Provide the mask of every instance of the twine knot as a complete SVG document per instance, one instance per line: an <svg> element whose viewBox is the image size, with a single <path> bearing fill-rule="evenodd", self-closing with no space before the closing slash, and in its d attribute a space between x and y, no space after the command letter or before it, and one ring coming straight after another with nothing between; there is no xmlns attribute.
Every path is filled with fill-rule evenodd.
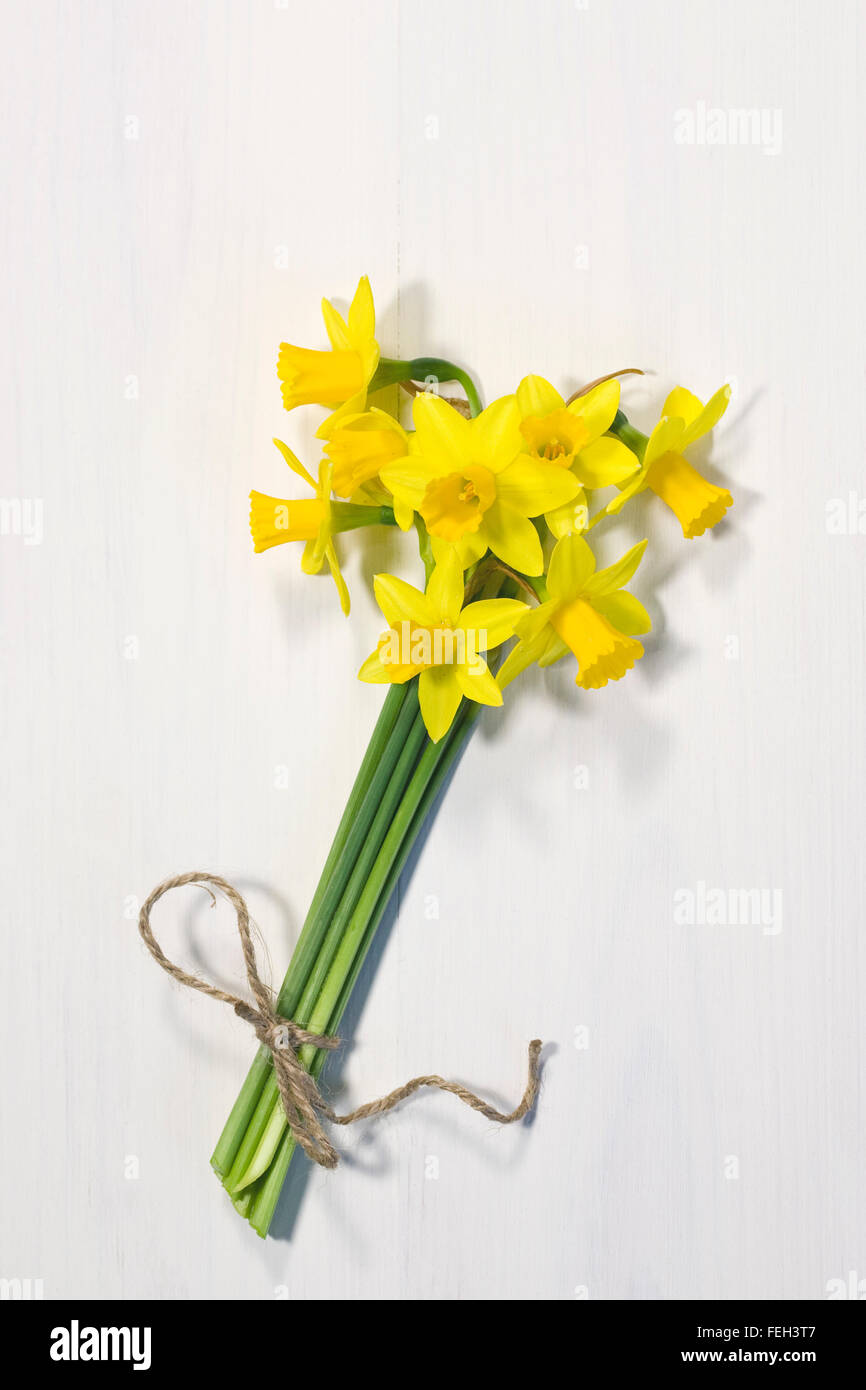
<svg viewBox="0 0 866 1390"><path fill-rule="evenodd" d="M281 1051L288 1050L293 1044L297 1046L296 1036L291 1032L287 1023L279 1023L266 1028L261 1039L272 1051Z"/></svg>
<svg viewBox="0 0 866 1390"><path fill-rule="evenodd" d="M297 1054L303 1046L334 1051L341 1043L337 1037L312 1033L299 1023L281 1016L276 1010L270 989L263 983L258 973L248 908L241 894L230 883L215 875L195 871L167 879L152 892L141 909L138 923L140 933L153 958L174 980L231 1006L236 1015L251 1025L258 1040L271 1052L277 1085L288 1125L309 1159L326 1168L335 1168L340 1157L323 1129L322 1118L342 1126L368 1116L386 1112L421 1087L430 1086L449 1092L496 1123L508 1124L523 1118L534 1105L539 1085L539 1060L542 1044L538 1039L529 1044L529 1075L524 1095L514 1111L504 1114L461 1085L434 1075L418 1076L387 1095L367 1103L345 1115L337 1115L322 1096L316 1081ZM215 905L214 888L223 894L235 909L248 981L255 1005L181 969L165 955L154 936L149 919L153 907L170 889L196 883L206 889Z"/></svg>

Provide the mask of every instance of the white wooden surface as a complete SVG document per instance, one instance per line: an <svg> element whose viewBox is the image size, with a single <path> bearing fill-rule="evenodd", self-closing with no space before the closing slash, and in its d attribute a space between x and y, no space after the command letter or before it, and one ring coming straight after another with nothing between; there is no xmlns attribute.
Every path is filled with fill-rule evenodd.
<svg viewBox="0 0 866 1390"><path fill-rule="evenodd" d="M4 677L1 1276L42 1279L45 1297L615 1298L824 1297L830 1280L866 1277L863 988L864 535L827 531L827 502L864 496L863 7L746 0L305 3L260 1L4 2L1 425L6 499L42 499L42 544L15 534L14 508L1 541ZM616 688L581 696L566 668L532 680L475 736L401 896L399 912L348 1021L353 1047L331 1074L340 1101L357 1102L427 1068L454 1074L508 1101L520 1094L527 1038L550 1042L536 1123L502 1133L441 1095L345 1134L346 1162L335 1175L297 1171L279 1218L283 1238L262 1244L237 1218L209 1172L208 1154L251 1055L247 1029L223 1009L173 988L143 953L133 907L162 876L196 866L226 873L247 893L281 974L382 697L353 678L379 627L364 581L375 565L414 567L409 547L349 546L354 617L343 623L330 584L303 579L291 551L252 557L246 518L248 488L280 492L286 476L270 435L309 448L314 419L283 413L273 368L278 341L318 342L320 294L346 298L362 271L373 278L386 351L451 355L478 369L488 399L536 370L567 386L632 363L658 373L624 397L641 424L679 380L702 395L731 378L735 402L704 461L737 495L729 526L689 545L661 504L642 506L610 536L611 550L648 532L652 548L637 588L657 621L644 662ZM167 948L239 981L233 921L191 893L168 901L157 922ZM699 885L781 890L781 928L676 924L674 893ZM679 144L674 135L711 108L765 112L765 143Z"/></svg>

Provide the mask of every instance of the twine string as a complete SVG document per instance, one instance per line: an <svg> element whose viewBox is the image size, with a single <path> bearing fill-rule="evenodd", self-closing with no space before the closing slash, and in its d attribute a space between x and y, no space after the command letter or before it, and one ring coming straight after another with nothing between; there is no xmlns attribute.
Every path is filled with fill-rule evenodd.
<svg viewBox="0 0 866 1390"><path fill-rule="evenodd" d="M194 871L167 879L152 892L140 910L138 929L154 960L176 981L231 1006L236 1015L251 1025L259 1041L270 1050L282 1106L295 1138L312 1161L326 1168L336 1168L339 1157L323 1126L322 1118L336 1125L349 1125L360 1119L387 1112L423 1086L448 1092L496 1124L511 1124L523 1118L532 1109L538 1093L541 1040L529 1043L527 1084L520 1102L512 1112L502 1113L466 1087L433 1074L416 1077L386 1095L366 1103L343 1115L338 1115L324 1099L315 1080L298 1057L298 1049L306 1045L333 1051L340 1046L340 1038L313 1033L276 1011L272 993L259 976L248 908L241 894L228 881L206 872ZM166 956L153 934L150 918L153 907L169 890L192 884L203 886L216 904L213 888L222 893L235 909L248 983L255 1005L184 970Z"/></svg>

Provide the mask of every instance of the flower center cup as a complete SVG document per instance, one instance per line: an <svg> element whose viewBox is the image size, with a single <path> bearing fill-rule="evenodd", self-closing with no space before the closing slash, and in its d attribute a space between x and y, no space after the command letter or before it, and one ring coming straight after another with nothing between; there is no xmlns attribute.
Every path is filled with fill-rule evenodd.
<svg viewBox="0 0 866 1390"><path fill-rule="evenodd" d="M559 439L551 439L545 446L541 455L546 461L553 461L558 459L568 452L565 445Z"/></svg>
<svg viewBox="0 0 866 1390"><path fill-rule="evenodd" d="M378 646L379 658L393 680L396 676L406 679L432 666L466 665L473 670L477 668L481 653L486 647L486 632L455 628L446 622L433 627L427 627L405 620L389 628L380 639Z"/></svg>
<svg viewBox="0 0 866 1390"><path fill-rule="evenodd" d="M484 514L496 499L496 489L494 477L490 470L481 465L472 465L462 470L429 481L419 508L430 534L448 541L456 541L466 534L476 532L480 527Z"/></svg>
<svg viewBox="0 0 866 1390"><path fill-rule="evenodd" d="M588 443L588 432L582 420L563 408L541 417L531 417L523 421L520 428L532 454L539 459L568 467L575 454Z"/></svg>

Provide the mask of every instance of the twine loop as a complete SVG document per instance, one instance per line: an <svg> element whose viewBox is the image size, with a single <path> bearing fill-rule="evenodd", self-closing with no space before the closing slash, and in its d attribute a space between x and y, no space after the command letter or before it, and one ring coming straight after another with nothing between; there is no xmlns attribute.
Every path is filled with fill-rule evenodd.
<svg viewBox="0 0 866 1390"><path fill-rule="evenodd" d="M523 1118L533 1106L538 1092L541 1040L533 1040L529 1046L528 1081L522 1098L515 1110L503 1114L462 1085L434 1075L416 1077L395 1090L344 1115L337 1115L324 1099L317 1084L297 1054L304 1045L331 1051L340 1046L340 1038L313 1033L297 1022L277 1013L271 990L263 983L258 971L248 908L241 894L228 881L206 872L194 871L165 880L150 895L140 910L138 929L154 960L176 981L231 1006L236 1015L252 1026L258 1040L271 1052L278 1089L286 1118L296 1139L310 1159L325 1168L336 1168L339 1156L323 1128L322 1117L337 1125L349 1125L357 1120L388 1111L417 1090L428 1085L450 1093L494 1122L507 1125ZM200 977L185 971L167 957L153 935L149 917L154 906L171 889L192 884L204 887L216 904L215 889L222 893L235 909L247 978L255 1004L220 989Z"/></svg>

